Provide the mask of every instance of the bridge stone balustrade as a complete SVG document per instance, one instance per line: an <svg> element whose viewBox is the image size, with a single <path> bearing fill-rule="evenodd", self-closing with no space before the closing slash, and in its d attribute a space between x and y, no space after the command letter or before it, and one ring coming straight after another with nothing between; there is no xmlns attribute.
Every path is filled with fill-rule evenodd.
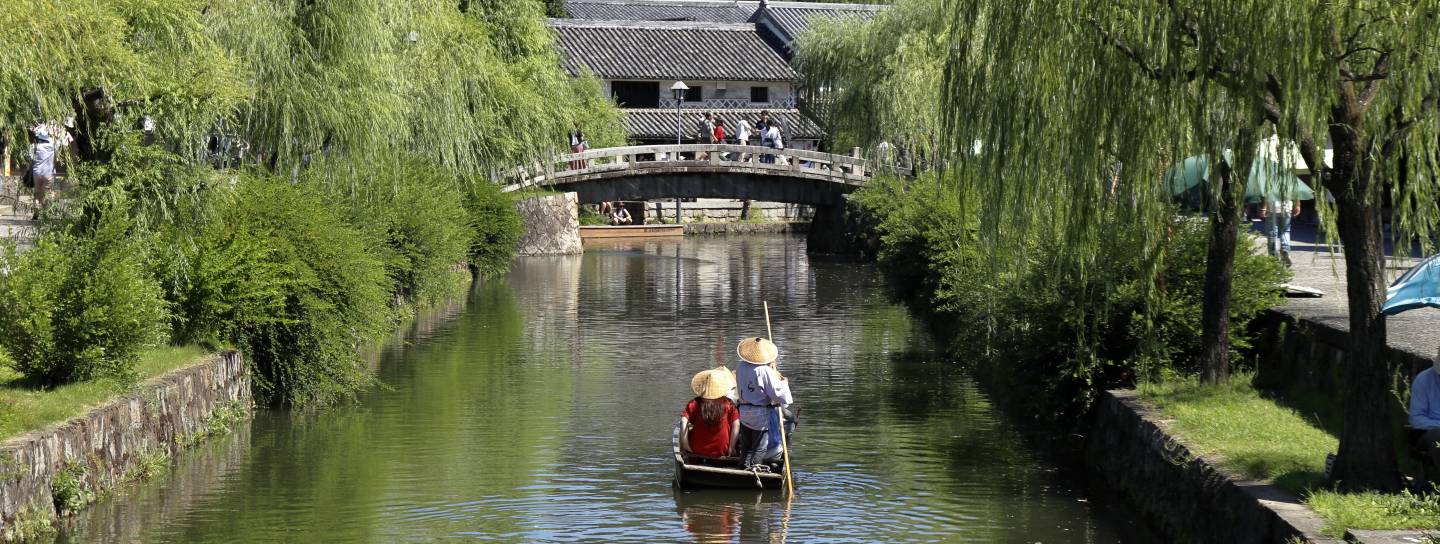
<svg viewBox="0 0 1440 544"><path fill-rule="evenodd" d="M692 144L616 147L555 156L548 161L518 168L503 190L509 192L538 188L577 194L580 205L611 201L637 201L672 198L723 198L810 205L816 208L815 223L810 232L812 250L837 254L845 244L837 237L846 225L845 196L864 186L876 173L863 158L813 151L719 144ZM893 169L895 174L910 175L908 170Z"/></svg>
<svg viewBox="0 0 1440 544"><path fill-rule="evenodd" d="M729 198L816 205L837 205L845 195L864 185L874 175L863 158L811 151L719 144L692 144L604 148L555 156L552 160L520 168L504 189L508 192L537 187L577 193L582 204L613 200L646 200L660 198ZM761 159L768 156L776 157L772 164Z"/></svg>

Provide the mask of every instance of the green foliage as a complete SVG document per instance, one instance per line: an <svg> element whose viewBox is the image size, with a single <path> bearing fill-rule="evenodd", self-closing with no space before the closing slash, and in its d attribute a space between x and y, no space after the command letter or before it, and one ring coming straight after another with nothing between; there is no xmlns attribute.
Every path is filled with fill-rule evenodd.
<svg viewBox="0 0 1440 544"><path fill-rule="evenodd" d="M297 404L332 402L351 394L368 381L356 349L379 336L391 324L390 286L383 260L372 253L365 234L344 222L338 211L311 189L273 178L244 178L233 199L205 229L189 262L188 282L177 289L187 337L198 340L210 334L241 347L247 356L262 400Z"/></svg>
<svg viewBox="0 0 1440 544"><path fill-rule="evenodd" d="M1318 490L1306 498L1306 503L1326 520L1325 533L1340 538L1347 528L1382 530L1418 529L1423 530L1440 530L1440 495L1416 495L1404 490L1400 494L1364 493L1342 493L1326 490Z"/></svg>
<svg viewBox="0 0 1440 544"><path fill-rule="evenodd" d="M127 220L136 251L129 252L160 285L173 313L172 334L196 342L236 344L255 362L262 398L298 403L335 400L367 381L353 352L415 303L432 302L456 285L455 265L466 261L485 275L505 270L522 227L509 199L483 178L563 148L567 131L579 126L597 147L625 141L618 110L593 77L568 75L543 16L558 4L539 1L337 0L272 2L252 0L97 0L81 3L52 0L21 0L0 14L0 139L21 140L29 123L75 117L78 157L67 157L75 190L66 200L81 212L68 218L69 234L44 243L28 259L69 266L72 243L89 249L111 221ZM48 334L40 325L67 313L56 306L62 274L24 273L42 277L12 291L29 306L0 318ZM14 345L34 341L4 338L16 365L53 365ZM135 130L146 116L154 121L154 135ZM149 278L133 297L155 295ZM106 286L131 278L107 273Z"/></svg>
<svg viewBox="0 0 1440 544"><path fill-rule="evenodd" d="M524 226L510 195L501 192L499 186L485 181L472 181L468 186L464 208L469 212L475 233L470 245L469 264L478 275L483 277L494 276L506 272L517 250L517 245L524 232Z"/></svg>
<svg viewBox="0 0 1440 544"><path fill-rule="evenodd" d="M797 43L796 63L803 77L800 91L805 99L802 104L824 123L838 150L855 146L872 147L886 140L918 156L933 158L946 144L941 130L940 91L945 65L947 32L941 0L915 0L898 4L870 19L840 18L819 21L812 30L802 35Z"/></svg>
<svg viewBox="0 0 1440 544"><path fill-rule="evenodd" d="M967 199L933 173L909 180L881 179L857 193L856 200L871 220L876 256L901 300L938 318L958 355L985 363L1018 397L1032 399L1022 408L1045 420L1082 415L1100 390L1166 371L1194 373L1200 349L1200 308L1208 235L1205 222L1178 218L1161 230L1166 241L1158 252L1147 253L1146 237L1157 235L1112 216L1098 218L1108 235L1091 260L1066 259L1065 239L1054 232L1026 240L1025 262L997 269L987 257L975 216ZM1248 346L1246 323L1264 309L1277 304L1286 272L1274 259L1237 250L1236 303L1232 307L1231 344L1237 348Z"/></svg>
<svg viewBox="0 0 1440 544"><path fill-rule="evenodd" d="M1263 394L1250 385L1254 375L1242 372L1217 385L1202 385L1192 378L1168 374L1158 379L1140 383L1136 392L1169 420L1169 429L1192 453L1214 459L1223 470L1242 478L1271 482L1303 498L1326 522L1324 532L1338 538L1347 528L1380 530L1395 529L1440 529L1440 497L1408 494L1342 493L1324 487L1325 456L1338 448L1337 438L1312 419L1309 411L1295 408L1289 394L1282 405L1273 394Z"/></svg>
<svg viewBox="0 0 1440 544"><path fill-rule="evenodd" d="M53 385L101 377L130 379L141 350L163 343L166 313L160 287L144 271L145 244L127 234L129 226L122 218L111 218L100 225L89 239L62 232L43 237L34 249L19 256L10 253L4 260L15 264L11 273L0 277L0 342L11 355L14 367L39 384Z"/></svg>
<svg viewBox="0 0 1440 544"><path fill-rule="evenodd" d="M471 218L464 206L464 195L459 179L446 171L412 158L370 165L363 171L334 168L314 171L317 175L305 181L325 192L326 201L340 204L345 211L347 222L365 233L374 252L385 264L396 302L406 306L413 303L430 304L452 293L456 284L456 267L466 262L474 231ZM323 175L320 171L335 171L340 175Z"/></svg>
<svg viewBox="0 0 1440 544"><path fill-rule="evenodd" d="M52 479L51 488L52 497L56 510L62 513L74 512L95 500L96 494L90 487L86 480L86 466L82 463L73 461L66 464Z"/></svg>

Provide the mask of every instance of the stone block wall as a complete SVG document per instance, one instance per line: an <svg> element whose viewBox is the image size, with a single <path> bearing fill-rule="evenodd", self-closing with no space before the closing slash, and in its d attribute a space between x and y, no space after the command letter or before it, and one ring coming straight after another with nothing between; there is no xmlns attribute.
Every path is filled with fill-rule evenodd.
<svg viewBox="0 0 1440 544"><path fill-rule="evenodd" d="M243 359L238 352L230 351L142 384L137 391L53 428L32 432L0 444L0 539L9 540L21 539L47 529L51 521L69 514L56 504L57 492L80 497L79 503L90 503L96 495L130 480L145 464L168 458L214 431L221 420L243 417L251 411L251 382Z"/></svg>
<svg viewBox="0 0 1440 544"><path fill-rule="evenodd" d="M518 200L515 204L527 231L519 243L518 252L521 256L578 254L583 252L579 231L578 199L575 192L552 195L537 196Z"/></svg>
<svg viewBox="0 0 1440 544"><path fill-rule="evenodd" d="M1271 309L1262 314L1252 325L1259 334L1254 344L1254 353L1258 361L1256 383L1258 387L1275 389L1290 388L1341 397L1342 366L1350 339L1348 331L1314 320L1305 318L1277 309ZM1433 364L1427 356L1392 345L1386 351L1391 363L1405 384L1417 373Z"/></svg>
<svg viewBox="0 0 1440 544"><path fill-rule="evenodd" d="M1193 453L1168 434L1165 420L1145 406L1132 390L1116 390L1103 393L1095 408L1093 429L1086 441L1086 459L1093 479L1109 491L1119 495L1173 542L1253 544L1281 544L1295 541L1339 544L1339 540L1322 535L1323 521L1291 494L1267 482L1244 481L1222 472L1212 461Z"/></svg>

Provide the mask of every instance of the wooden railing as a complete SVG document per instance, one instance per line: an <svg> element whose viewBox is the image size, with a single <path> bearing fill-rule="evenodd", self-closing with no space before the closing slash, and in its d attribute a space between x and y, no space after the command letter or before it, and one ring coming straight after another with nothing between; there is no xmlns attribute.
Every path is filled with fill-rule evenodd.
<svg viewBox="0 0 1440 544"><path fill-rule="evenodd" d="M817 179L852 185L863 185L872 174L863 158L812 151L720 144L691 144L617 147L554 156L550 161L519 168L498 180L507 184L504 190L510 192L530 187L554 185L602 177L617 177L632 173L639 174L727 169L749 173Z"/></svg>

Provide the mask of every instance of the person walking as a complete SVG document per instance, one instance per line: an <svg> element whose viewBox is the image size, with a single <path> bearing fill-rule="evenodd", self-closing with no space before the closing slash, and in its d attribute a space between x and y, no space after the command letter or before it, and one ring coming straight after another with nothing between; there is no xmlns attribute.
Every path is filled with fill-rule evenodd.
<svg viewBox="0 0 1440 544"><path fill-rule="evenodd" d="M572 153L583 153L588 147L588 142L577 122L569 135L570 144ZM570 166L571 170L581 170L587 166L588 161L582 160L570 161Z"/></svg>
<svg viewBox="0 0 1440 544"><path fill-rule="evenodd" d="M39 215L46 207L49 187L54 178L55 172L55 160L56 146L52 137L44 125L37 125L31 129L32 143L28 155L31 162L23 180L24 185L32 188L36 204L34 217L38 219Z"/></svg>
<svg viewBox="0 0 1440 544"><path fill-rule="evenodd" d="M1278 197L1267 197L1261 208L1261 216L1264 220L1268 254L1273 257L1277 256L1286 267L1292 267L1292 262L1290 257L1291 243L1291 226L1292 218L1299 215L1301 209L1299 201L1283 200Z"/></svg>
<svg viewBox="0 0 1440 544"><path fill-rule="evenodd" d="M767 123L765 130L762 136L762 143L765 147L779 150L784 149L783 142L783 135L778 125L774 123ZM762 162L769 164L776 164L776 156L771 154L767 154Z"/></svg>
<svg viewBox="0 0 1440 544"><path fill-rule="evenodd" d="M748 120L742 117L738 122L736 128L736 141L738 146L748 146L752 135L751 126ZM749 160L748 154L740 153L739 161L746 162Z"/></svg>
<svg viewBox="0 0 1440 544"><path fill-rule="evenodd" d="M715 135L715 125L713 113L706 112L703 117L697 129L697 134L696 143L709 145L715 143L714 139ZM696 160L708 160L709 157L707 152L697 152L695 156Z"/></svg>
<svg viewBox="0 0 1440 544"><path fill-rule="evenodd" d="M726 140L726 133L724 119L715 119L714 126L713 139L715 144L724 144ZM728 155L722 151L721 156L721 160L728 160Z"/></svg>

